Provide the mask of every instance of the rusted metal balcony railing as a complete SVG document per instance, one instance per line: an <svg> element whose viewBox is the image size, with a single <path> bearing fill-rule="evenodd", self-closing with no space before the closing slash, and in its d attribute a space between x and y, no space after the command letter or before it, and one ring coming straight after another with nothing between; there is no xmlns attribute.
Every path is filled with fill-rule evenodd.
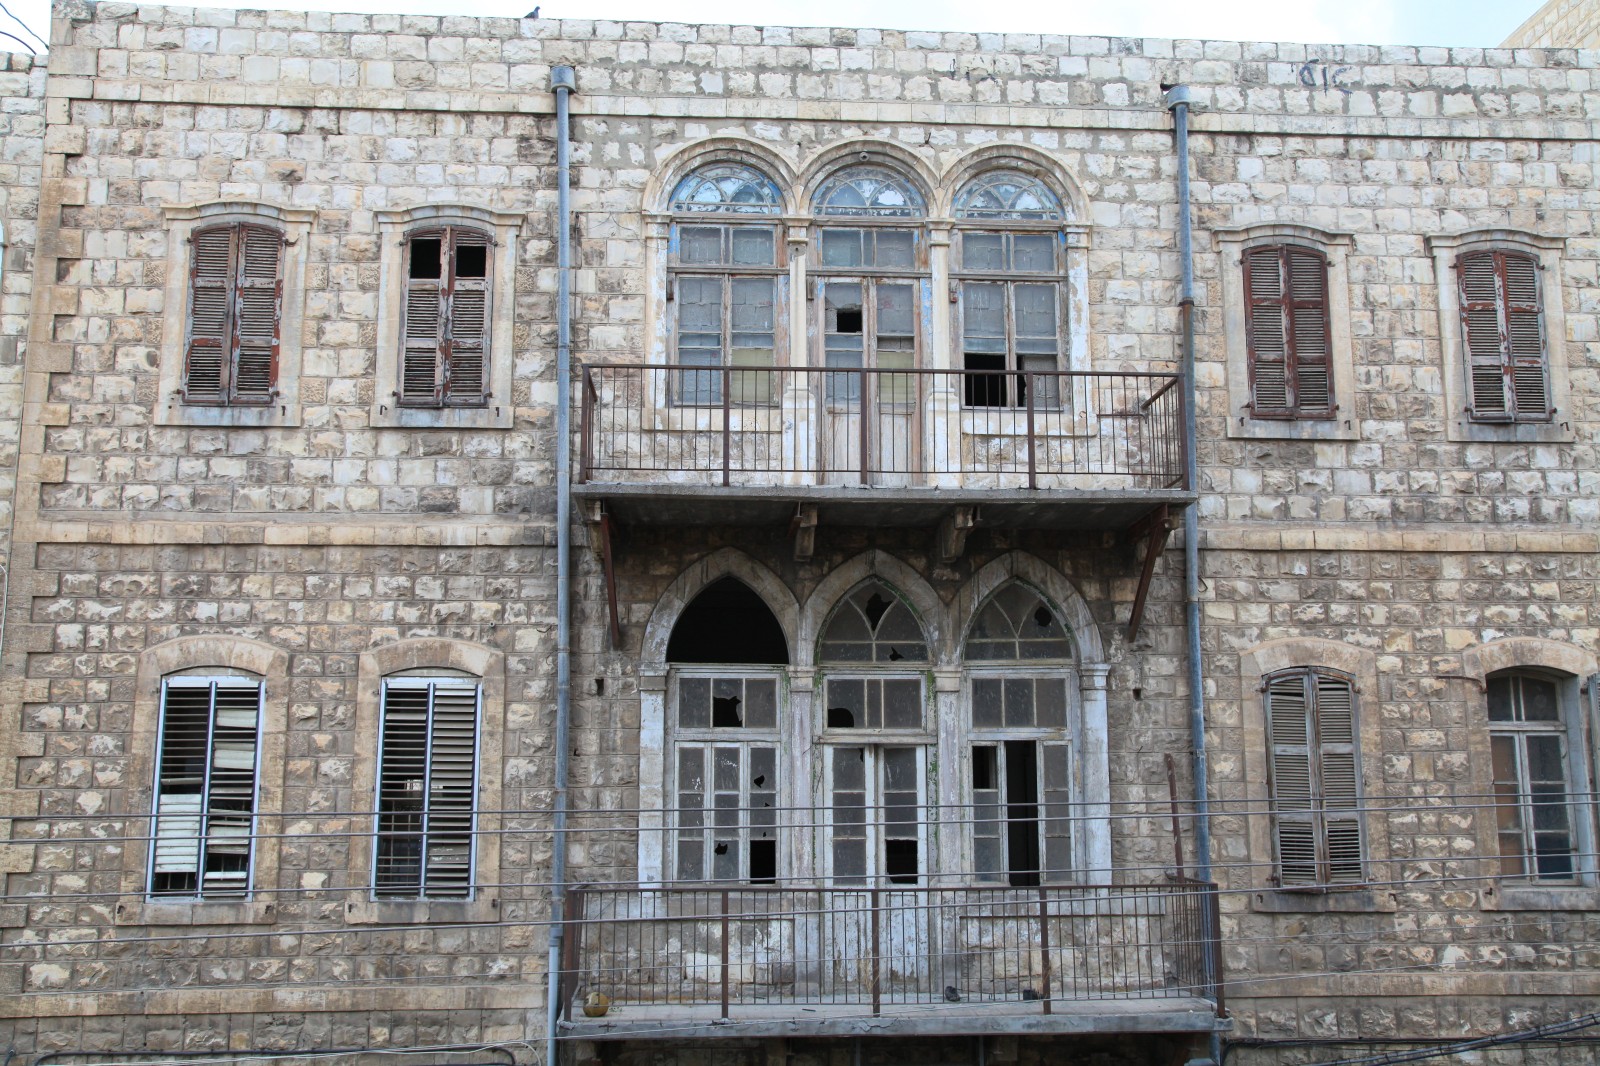
<svg viewBox="0 0 1600 1066"><path fill-rule="evenodd" d="M601 365L583 367L581 389L582 481L611 482L655 481L728 486L803 485L861 485L1076 490L1185 488L1183 393L1175 374L1124 372L1019 373L971 371Z"/></svg>
<svg viewBox="0 0 1600 1066"><path fill-rule="evenodd" d="M665 1007L715 1007L723 1019L756 1013L771 1017L775 1008L838 1009L877 1016L928 1003L950 1012L980 1013L1006 1009L1045 1013L1089 1000L1168 1000L1176 1008L1197 1004L1223 1014L1216 960L1217 894L1213 884L1179 879L1166 884L1105 886L804 888L800 887L584 888L569 896L563 995L567 1017L594 992L640 1016Z"/></svg>

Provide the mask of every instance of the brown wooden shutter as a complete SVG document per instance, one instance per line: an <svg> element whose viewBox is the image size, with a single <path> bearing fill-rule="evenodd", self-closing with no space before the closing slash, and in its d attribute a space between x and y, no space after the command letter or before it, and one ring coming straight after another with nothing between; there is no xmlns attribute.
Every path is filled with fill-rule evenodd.
<svg viewBox="0 0 1600 1066"><path fill-rule="evenodd" d="M1288 246L1285 250L1287 265L1290 330L1290 358L1292 367L1293 407L1299 417L1328 416L1333 410L1330 353L1330 329L1327 286L1327 263L1324 256L1311 250Z"/></svg>
<svg viewBox="0 0 1600 1066"><path fill-rule="evenodd" d="M260 226L242 225L239 237L239 267L237 284L235 353L231 400L236 403L269 403L275 398L280 344L279 327L282 296L281 264L284 241L282 233Z"/></svg>
<svg viewBox="0 0 1600 1066"><path fill-rule="evenodd" d="M1311 757L1310 710L1304 674L1298 673L1269 679L1266 694L1270 738L1272 807L1278 855L1279 883L1285 886L1313 885L1318 883L1316 816Z"/></svg>
<svg viewBox="0 0 1600 1066"><path fill-rule="evenodd" d="M490 240L484 232L468 229L452 229L448 263L449 274L442 362L444 373L441 394L443 403L455 406L481 406L487 401L487 384ZM470 260L473 269L463 269Z"/></svg>
<svg viewBox="0 0 1600 1066"><path fill-rule="evenodd" d="M1539 264L1531 255L1506 252L1497 254L1503 278L1507 338L1511 371L1511 393L1516 419L1541 422L1551 417L1547 364L1548 356L1544 335Z"/></svg>
<svg viewBox="0 0 1600 1066"><path fill-rule="evenodd" d="M1246 292L1247 342L1250 366L1251 406L1253 414L1259 417L1290 417L1293 412L1289 371L1289 331L1286 319L1284 266L1281 248L1272 247L1251 249L1244 257L1244 276Z"/></svg>
<svg viewBox="0 0 1600 1066"><path fill-rule="evenodd" d="M1325 882L1331 884L1354 884L1364 882L1362 830L1359 799L1355 712L1353 687L1349 680L1332 674L1317 674L1315 693L1315 720L1320 759L1319 770L1325 856Z"/></svg>
<svg viewBox="0 0 1600 1066"><path fill-rule="evenodd" d="M192 236L189 330L183 385L184 402L192 404L224 404L227 400L232 327L231 315L235 274L235 249L239 227L229 225L197 230Z"/></svg>
<svg viewBox="0 0 1600 1066"><path fill-rule="evenodd" d="M441 403L443 378L443 359L446 285L444 259L448 246L449 230L415 232L407 238L406 257L405 303L402 326L402 344L398 399L402 406L437 406ZM429 242L439 242L441 262L437 276L414 277L413 261L420 247Z"/></svg>
<svg viewBox="0 0 1600 1066"><path fill-rule="evenodd" d="M1469 412L1474 421L1501 422L1514 420L1514 408L1508 389L1510 378L1503 327L1501 269L1495 252L1479 252L1460 256L1457 262L1464 348L1466 353L1469 384Z"/></svg>

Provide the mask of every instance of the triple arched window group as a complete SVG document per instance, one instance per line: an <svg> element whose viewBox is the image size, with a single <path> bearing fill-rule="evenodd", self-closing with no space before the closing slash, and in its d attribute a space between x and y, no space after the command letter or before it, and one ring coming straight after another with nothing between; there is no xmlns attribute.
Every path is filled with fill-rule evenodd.
<svg viewBox="0 0 1600 1066"><path fill-rule="evenodd" d="M831 401L905 402L913 387L911 372L928 369L933 282L947 279L956 311L951 368L964 371L962 393L967 406L1015 406L1024 402L1028 386L1053 396L1059 386L1048 375L1066 368L1067 274L1064 201L1045 179L1012 166L981 173L956 191L949 279L932 278L927 199L917 183L886 163L854 162L836 169L818 184L809 198L810 245L803 272L812 365L843 371L877 371L878 397L860 397L862 375L827 375L826 388ZM732 404L775 404L773 375L758 373L785 362L790 272L783 194L775 180L748 161L720 161L692 170L670 192L672 227L668 300L674 305L671 360L679 369L672 399L681 406L721 404L726 383Z"/></svg>
<svg viewBox="0 0 1600 1066"><path fill-rule="evenodd" d="M665 790L668 801L666 879L679 881L730 880L760 883L809 874L842 885L925 885L948 876L1022 886L1083 877L1083 863L1076 853L1083 821L1074 748L1079 742L1075 644L1055 608L1033 587L1014 580L995 591L978 610L962 647L962 680L955 722L941 722L929 671L932 657L921 620L900 593L879 578L861 582L835 605L820 629L810 703L792 702L785 644L758 636L779 628L760 598L735 578L725 578L705 589L680 617L667 655L672 662Z"/></svg>

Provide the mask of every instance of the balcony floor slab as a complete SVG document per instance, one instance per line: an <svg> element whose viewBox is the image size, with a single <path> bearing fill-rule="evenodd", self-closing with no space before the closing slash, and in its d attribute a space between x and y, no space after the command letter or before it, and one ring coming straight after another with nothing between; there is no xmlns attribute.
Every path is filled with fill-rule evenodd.
<svg viewBox="0 0 1600 1066"><path fill-rule="evenodd" d="M1177 509L1194 503L1197 494L1179 489L1074 490L937 488L916 486L708 486L703 484L621 483L593 482L572 487L577 500L602 502L614 521L623 524L682 526L731 525L786 525L801 505L815 506L819 527L934 527L957 507L976 507L978 527L1067 531L1124 530L1163 505Z"/></svg>

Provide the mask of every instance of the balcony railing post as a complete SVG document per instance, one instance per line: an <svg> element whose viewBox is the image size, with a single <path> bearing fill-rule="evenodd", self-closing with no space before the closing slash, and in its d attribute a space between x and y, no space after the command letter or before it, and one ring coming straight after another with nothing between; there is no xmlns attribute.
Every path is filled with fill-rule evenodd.
<svg viewBox="0 0 1600 1066"><path fill-rule="evenodd" d="M1046 887L1041 885L1038 890L1042 980L1044 986L1040 989L1042 1013L1052 1014L1052 973L1050 939L1048 920L1048 892Z"/></svg>
<svg viewBox="0 0 1600 1066"><path fill-rule="evenodd" d="M1037 467L1035 421L1035 392L1036 378L1031 372L1023 375L1026 398L1027 455L1028 461L1028 487L1031 491L1037 488Z"/></svg>
<svg viewBox="0 0 1600 1066"><path fill-rule="evenodd" d="M730 998L729 975L730 947L729 943L730 933L730 891L725 889L721 893L721 943L720 960L721 966L720 981L721 985L720 994L721 1018L725 1023L730 1017Z"/></svg>
<svg viewBox="0 0 1600 1066"><path fill-rule="evenodd" d="M858 406L860 467L860 480L863 485L869 484L868 469L869 432L868 399L868 370L863 364L859 372Z"/></svg>
<svg viewBox="0 0 1600 1066"><path fill-rule="evenodd" d="M727 487L730 483L731 443L730 397L731 381L730 368L725 365L721 368L722 436L722 485Z"/></svg>
<svg viewBox="0 0 1600 1066"><path fill-rule="evenodd" d="M573 889L563 901L562 918L564 929L564 947L562 968L558 985L562 1015L567 1021L571 1020L572 1001L575 997L575 988L577 961L580 957L580 939L583 922L573 920L573 914L584 914L585 904L582 889Z"/></svg>
<svg viewBox="0 0 1600 1066"><path fill-rule="evenodd" d="M871 891L870 935L871 939L871 980L872 1012L874 1017L881 1016L880 924L881 890L875 886Z"/></svg>
<svg viewBox="0 0 1600 1066"><path fill-rule="evenodd" d="M1219 892L1215 883L1202 887L1204 911L1206 918L1205 943L1206 979L1213 993L1216 1014L1219 1018L1226 1017L1225 996L1221 970Z"/></svg>
<svg viewBox="0 0 1600 1066"><path fill-rule="evenodd" d="M587 482L593 450L592 428L596 391L593 381L592 368L584 365L583 370L582 398L580 424L581 447L577 483L582 484Z"/></svg>

